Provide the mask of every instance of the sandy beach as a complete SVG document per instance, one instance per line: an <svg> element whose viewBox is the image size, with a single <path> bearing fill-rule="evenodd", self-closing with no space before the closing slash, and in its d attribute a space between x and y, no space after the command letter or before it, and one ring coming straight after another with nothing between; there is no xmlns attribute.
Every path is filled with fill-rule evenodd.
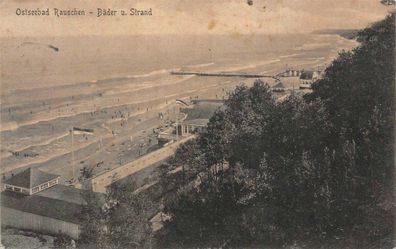
<svg viewBox="0 0 396 249"><path fill-rule="evenodd" d="M272 51L270 42L267 49L257 42L240 42L241 51L250 51L239 61L234 61L228 58L237 58L226 53L239 52L229 48L215 54L206 51L203 55L185 51L185 55L191 58L171 58L166 69L157 68L148 70L148 65L161 64L166 58L151 58L155 62L150 64L150 57L141 59L147 63L128 75L126 68L128 54L120 59L112 62L104 60L94 71L89 65L97 55L77 63L88 63L86 73L78 71L71 82L70 68L59 69L60 63L57 58L52 64L45 64L46 70L57 70L60 75L65 74L61 82L51 84L59 76L40 71L44 65L26 65L17 72L11 70L9 66L4 69L6 82L2 85L1 106L1 138L2 144L0 156L3 177L8 177L28 167L38 167L46 171L61 175L61 179L65 184L74 174L77 179L81 167L94 167L96 173L131 161L156 145L156 138L152 130L157 128L167 120L171 121L175 119L175 99L222 99L237 85L243 83L250 85L256 80L237 77L206 77L171 75L172 70L192 70L210 72L231 72L264 73L270 75L276 75L287 68L304 69L323 69L343 49L349 49L355 46L356 42L336 36L312 36L309 45L304 45L303 38L291 45L289 41L283 50ZM71 167L71 127L78 127L94 129L94 135L75 135L73 147L75 154L75 167ZM120 50L101 52L112 56L109 60L120 54ZM289 89L293 88L295 83L286 79L283 83ZM73 64L65 64L61 66L75 68ZM274 84L274 80L265 80L269 85ZM116 74L122 67L125 72ZM13 63L24 62L20 54L20 60ZM139 61L131 60L132 66ZM23 51L25 57L30 51ZM73 60L67 56L63 60ZM26 84L20 83L27 78ZM35 73L34 77L25 78ZM161 52L162 57L168 53ZM178 65L176 59L181 59Z"/></svg>

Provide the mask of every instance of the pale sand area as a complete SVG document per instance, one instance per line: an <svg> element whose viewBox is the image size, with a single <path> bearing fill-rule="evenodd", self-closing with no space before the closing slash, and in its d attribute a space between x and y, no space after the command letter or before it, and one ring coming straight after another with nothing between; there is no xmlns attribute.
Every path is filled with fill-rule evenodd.
<svg viewBox="0 0 396 249"><path fill-rule="evenodd" d="M95 164L102 162L100 169L110 168L133 159L140 155L136 152L141 149L141 154L145 152L149 146L147 136L156 128L167 119L174 120L175 116L175 98L189 98L190 96L204 98L221 98L236 85L240 83L243 79L222 79L223 83L210 85L209 82L218 82L220 79L204 79L208 86L199 88L195 90L186 88L185 92L180 91L176 94L165 95L164 99L141 102L134 112L130 114L128 118L119 118L120 112L125 113L125 105L114 107L106 113L88 114L81 114L77 119L74 115L73 125L94 128L94 135L88 135L84 137L81 135L75 136L74 144L76 168ZM71 122L70 118L60 118L34 124L35 127L25 126L19 128L19 136L23 130L29 139L21 140L31 144L31 139L37 139L37 143L31 145L20 150L20 154L40 154L34 157L15 156L5 154L2 160L3 166L15 173L17 168L21 169L32 166L36 166L49 171L60 174L67 174L66 178L70 176L71 154L71 137L67 130ZM48 136L48 140L40 143L42 136L34 136L30 133L32 129L37 130L42 129ZM51 132L57 132L61 133L56 139L51 138ZM14 138L13 146L21 146L21 141ZM158 113L164 113L164 120L160 119ZM152 144L156 141L154 136L150 136ZM138 144L147 144L142 149ZM52 125L57 128L52 131ZM66 131L61 131L61 125ZM103 146L99 146L101 139ZM186 86L181 84L180 89ZM251 84L254 79L250 79ZM64 172L65 168L69 172ZM10 146L12 140L9 140Z"/></svg>

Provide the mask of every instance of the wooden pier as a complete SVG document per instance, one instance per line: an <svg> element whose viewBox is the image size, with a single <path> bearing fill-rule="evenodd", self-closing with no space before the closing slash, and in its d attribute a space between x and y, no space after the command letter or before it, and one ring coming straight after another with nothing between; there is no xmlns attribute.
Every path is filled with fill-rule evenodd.
<svg viewBox="0 0 396 249"><path fill-rule="evenodd" d="M270 78L277 79L277 77L272 75L258 74L251 73L237 72L206 72L186 71L172 71L171 74L174 75L191 75L209 77L234 77L253 78Z"/></svg>

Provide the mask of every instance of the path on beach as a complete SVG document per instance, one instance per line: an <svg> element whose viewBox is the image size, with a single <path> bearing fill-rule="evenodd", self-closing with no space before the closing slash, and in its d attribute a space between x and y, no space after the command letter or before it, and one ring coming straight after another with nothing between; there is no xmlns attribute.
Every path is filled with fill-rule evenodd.
<svg viewBox="0 0 396 249"><path fill-rule="evenodd" d="M128 176L146 168L154 164L162 161L168 158L174 154L177 150L178 146L196 137L196 135L191 135L171 144L167 146L154 151L143 156L131 162L113 169L113 170L105 172L92 178L88 180L86 184L94 190L92 191L105 193L106 188L114 182L122 179Z"/></svg>

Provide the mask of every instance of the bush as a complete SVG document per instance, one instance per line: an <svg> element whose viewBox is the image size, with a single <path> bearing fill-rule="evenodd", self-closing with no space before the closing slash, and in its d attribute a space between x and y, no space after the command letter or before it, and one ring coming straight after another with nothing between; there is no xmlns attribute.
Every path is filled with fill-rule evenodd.
<svg viewBox="0 0 396 249"><path fill-rule="evenodd" d="M172 237L184 246L196 244L218 246L224 243L247 246L270 241L282 244L298 240L316 241L342 239L355 248L363 248L374 241L389 236L393 230L394 202L392 192L394 125L394 80L395 14L390 14L386 19L360 32L358 36L361 46L350 52L342 52L326 71L324 78L313 85L313 92L302 99L293 95L283 102L276 103L267 85L257 80L253 87L238 86L225 103L225 109L217 111L210 120L207 130L190 149L182 148L176 155L175 162L181 163L185 170L201 177L199 183L192 188L185 180L178 182L178 193L165 207L174 220L167 224L165 236Z"/></svg>

